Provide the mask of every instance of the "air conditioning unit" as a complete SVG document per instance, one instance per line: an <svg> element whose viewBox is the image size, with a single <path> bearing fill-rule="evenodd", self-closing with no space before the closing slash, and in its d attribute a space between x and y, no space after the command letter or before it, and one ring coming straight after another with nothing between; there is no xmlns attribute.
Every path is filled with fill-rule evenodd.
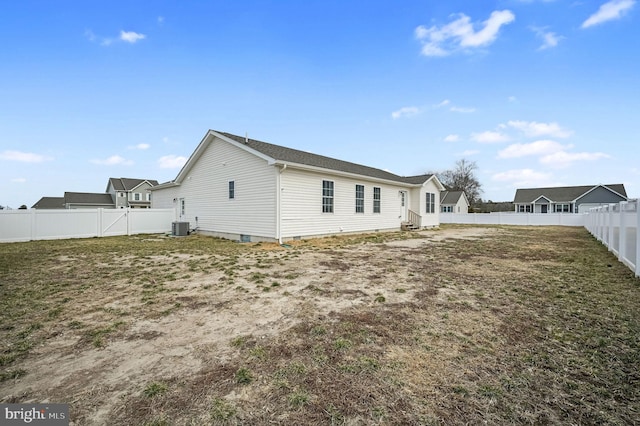
<svg viewBox="0 0 640 426"><path fill-rule="evenodd" d="M187 236L189 232L189 222L173 222L172 225L172 235L175 236Z"/></svg>

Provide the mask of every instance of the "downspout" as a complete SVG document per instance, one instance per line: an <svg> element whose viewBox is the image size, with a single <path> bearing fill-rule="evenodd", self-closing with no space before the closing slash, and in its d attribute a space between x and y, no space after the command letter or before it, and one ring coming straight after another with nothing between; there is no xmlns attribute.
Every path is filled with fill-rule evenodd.
<svg viewBox="0 0 640 426"><path fill-rule="evenodd" d="M281 198L282 198L281 194L282 190L281 183L281 175L285 170L288 165L284 164L278 173L277 180L276 196L277 200L276 224L277 230L276 228L278 242L281 246L283 243L282 239L281 212Z"/></svg>

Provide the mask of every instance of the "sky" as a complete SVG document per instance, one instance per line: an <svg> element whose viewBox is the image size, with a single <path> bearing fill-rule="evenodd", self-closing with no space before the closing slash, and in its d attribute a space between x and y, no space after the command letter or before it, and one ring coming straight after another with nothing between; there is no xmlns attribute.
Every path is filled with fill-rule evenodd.
<svg viewBox="0 0 640 426"><path fill-rule="evenodd" d="M512 201L517 188L624 183L629 197L640 197L640 54L640 6L636 0L504 0L492 1L424 0L420 1L336 0L139 1L3 0L0 11L0 206L31 206L44 196L63 196L65 192L105 192L110 176L171 181L210 128L386 170L405 176L451 170L460 159L475 162L484 200Z"/></svg>

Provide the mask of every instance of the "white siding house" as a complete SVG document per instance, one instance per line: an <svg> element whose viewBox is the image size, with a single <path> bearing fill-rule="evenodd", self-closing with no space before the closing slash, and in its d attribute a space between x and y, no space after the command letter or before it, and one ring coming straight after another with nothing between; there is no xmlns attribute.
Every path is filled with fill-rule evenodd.
<svg viewBox="0 0 640 426"><path fill-rule="evenodd" d="M189 222L191 229L197 228L198 232L243 241L278 241L343 233L397 230L404 224L410 224L417 228L439 226L439 195L443 187L434 175L402 177L381 170L211 130L204 137L175 180L153 187L152 208L176 208L176 220Z"/></svg>
<svg viewBox="0 0 640 426"><path fill-rule="evenodd" d="M465 214L469 212L470 205L464 191L442 191L440 195L441 208L441 212L448 213L460 213Z"/></svg>

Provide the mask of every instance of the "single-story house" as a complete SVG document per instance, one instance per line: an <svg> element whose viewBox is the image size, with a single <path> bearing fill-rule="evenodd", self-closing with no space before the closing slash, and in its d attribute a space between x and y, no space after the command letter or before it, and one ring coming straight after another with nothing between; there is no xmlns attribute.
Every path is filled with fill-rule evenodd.
<svg viewBox="0 0 640 426"><path fill-rule="evenodd" d="M43 197L30 208L37 209L65 209L65 201L64 197Z"/></svg>
<svg viewBox="0 0 640 426"><path fill-rule="evenodd" d="M440 193L440 198L441 212L446 213L468 213L469 211L470 204L464 191L449 191L447 190Z"/></svg>
<svg viewBox="0 0 640 426"><path fill-rule="evenodd" d="M209 130L174 180L150 188L152 208L176 208L176 221L188 222L190 228L204 234L243 241L281 241L316 236L394 230L400 230L405 224L418 228L439 226L439 192L445 189L435 175L402 177L383 170L213 130Z"/></svg>
<svg viewBox="0 0 640 426"><path fill-rule="evenodd" d="M104 193L93 193L71 192L65 192L64 197L65 209L75 209L98 208L114 209L114 204L110 194Z"/></svg>
<svg viewBox="0 0 640 426"><path fill-rule="evenodd" d="M554 212L567 213L582 213L587 212L590 208L612 203L616 203L628 200L627 195L623 184L611 184L607 185L600 184L596 185L517 189L514 199L515 212L540 213L550 213Z"/></svg>
<svg viewBox="0 0 640 426"><path fill-rule="evenodd" d="M94 208L101 208L114 209L114 204L110 195L105 193L66 192L65 192L63 197L43 197L31 207L34 209L71 209Z"/></svg>
<svg viewBox="0 0 640 426"><path fill-rule="evenodd" d="M110 194L115 204L115 208L124 208L128 207L135 208L149 208L151 205L151 194L149 189L159 184L156 180L125 178L110 178L106 189L106 193Z"/></svg>

